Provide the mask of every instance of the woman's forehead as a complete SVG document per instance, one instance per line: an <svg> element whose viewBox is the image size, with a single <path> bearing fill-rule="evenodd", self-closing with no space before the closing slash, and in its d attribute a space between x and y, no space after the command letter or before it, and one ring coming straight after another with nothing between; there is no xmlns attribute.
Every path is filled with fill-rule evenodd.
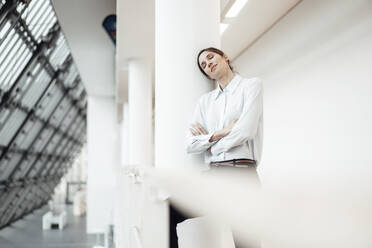
<svg viewBox="0 0 372 248"><path fill-rule="evenodd" d="M201 53L199 57L199 62L200 62L205 59L208 54L210 54L211 53L215 55L218 54L212 51L205 51Z"/></svg>

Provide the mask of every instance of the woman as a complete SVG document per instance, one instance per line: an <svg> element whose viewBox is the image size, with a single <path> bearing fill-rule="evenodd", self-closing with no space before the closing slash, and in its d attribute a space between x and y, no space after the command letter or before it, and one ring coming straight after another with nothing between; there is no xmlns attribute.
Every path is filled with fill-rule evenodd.
<svg viewBox="0 0 372 248"><path fill-rule="evenodd" d="M263 107L262 84L260 79L256 78L244 79L232 69L228 57L220 50L212 47L201 50L197 57L197 64L202 73L208 78L218 83L218 88L201 96L196 108L190 130L190 134L188 138L187 153L204 153L205 157L205 162L210 164L211 169L226 167L234 167L245 168L245 170L253 170L256 175L256 168L260 160L262 147L263 127Z"/></svg>
<svg viewBox="0 0 372 248"><path fill-rule="evenodd" d="M252 186L259 185L259 181L256 169L261 157L263 130L263 97L261 80L257 78L253 78L247 79L242 77L234 71L227 56L220 50L212 47L201 50L197 57L197 63L200 70L206 77L217 82L218 86L216 89L201 96L198 102L191 125L187 143L187 153L204 153L205 157L205 162L210 165L210 169L207 173L224 173L227 171L231 174L242 176L250 181ZM172 213L178 213L174 208ZM238 244L237 247L244 247Z"/></svg>

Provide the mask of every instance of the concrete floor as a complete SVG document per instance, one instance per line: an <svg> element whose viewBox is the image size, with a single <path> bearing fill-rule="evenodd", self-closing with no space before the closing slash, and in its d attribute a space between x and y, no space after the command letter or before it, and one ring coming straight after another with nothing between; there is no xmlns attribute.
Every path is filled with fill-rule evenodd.
<svg viewBox="0 0 372 248"><path fill-rule="evenodd" d="M47 207L43 208L34 212L34 213L15 223L11 226L4 229L0 230L0 248L58 248L90 248L97 244L103 245L103 236L97 237L95 235L90 235L86 234L86 217L73 217L71 207L67 207L67 225L64 230L50 230L42 231L42 215L48 211Z"/></svg>

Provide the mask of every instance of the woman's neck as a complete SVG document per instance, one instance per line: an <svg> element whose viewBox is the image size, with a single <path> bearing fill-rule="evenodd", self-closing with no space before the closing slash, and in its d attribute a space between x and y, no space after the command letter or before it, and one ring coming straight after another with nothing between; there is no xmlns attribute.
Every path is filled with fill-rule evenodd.
<svg viewBox="0 0 372 248"><path fill-rule="evenodd" d="M224 90L231 81L235 75L232 71L233 70L230 70L219 79L217 81L222 91L223 90Z"/></svg>

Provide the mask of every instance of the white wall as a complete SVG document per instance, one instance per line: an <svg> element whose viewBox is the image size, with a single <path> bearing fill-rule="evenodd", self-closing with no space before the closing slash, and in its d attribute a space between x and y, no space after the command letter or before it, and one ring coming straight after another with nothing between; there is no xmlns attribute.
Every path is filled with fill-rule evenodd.
<svg viewBox="0 0 372 248"><path fill-rule="evenodd" d="M114 193L116 179L115 170L120 162L120 134L116 116L117 107L115 101L114 61L115 47L103 28L102 23L105 17L116 12L116 0L81 0L77 1L71 0L52 0L56 12L63 31L70 46L72 54L77 66L88 94L87 143L87 231L91 233L100 233L105 232L106 225L112 221Z"/></svg>
<svg viewBox="0 0 372 248"><path fill-rule="evenodd" d="M120 162L120 147L119 126L116 117L116 106L114 97L96 97L88 96L88 119L87 126L88 130L87 141L88 163L87 198L87 233L100 233L105 232L106 225L112 222L113 214L114 195L116 184L116 171Z"/></svg>
<svg viewBox="0 0 372 248"><path fill-rule="evenodd" d="M320 182L329 182L333 179L343 179L346 184L360 180L362 175L370 175L372 159L370 152L372 117L372 75L371 71L372 59L372 0L312 0L301 3L271 30L234 62L237 70L246 77L259 76L264 80L264 149L260 173L266 186L272 182L310 182L313 186Z"/></svg>
<svg viewBox="0 0 372 248"><path fill-rule="evenodd" d="M116 0L52 0L54 6L63 31L70 46L72 54L86 88L89 95L109 96L113 96L115 88L114 79L114 59L115 47L111 40L103 28L102 23L105 17L116 12Z"/></svg>

